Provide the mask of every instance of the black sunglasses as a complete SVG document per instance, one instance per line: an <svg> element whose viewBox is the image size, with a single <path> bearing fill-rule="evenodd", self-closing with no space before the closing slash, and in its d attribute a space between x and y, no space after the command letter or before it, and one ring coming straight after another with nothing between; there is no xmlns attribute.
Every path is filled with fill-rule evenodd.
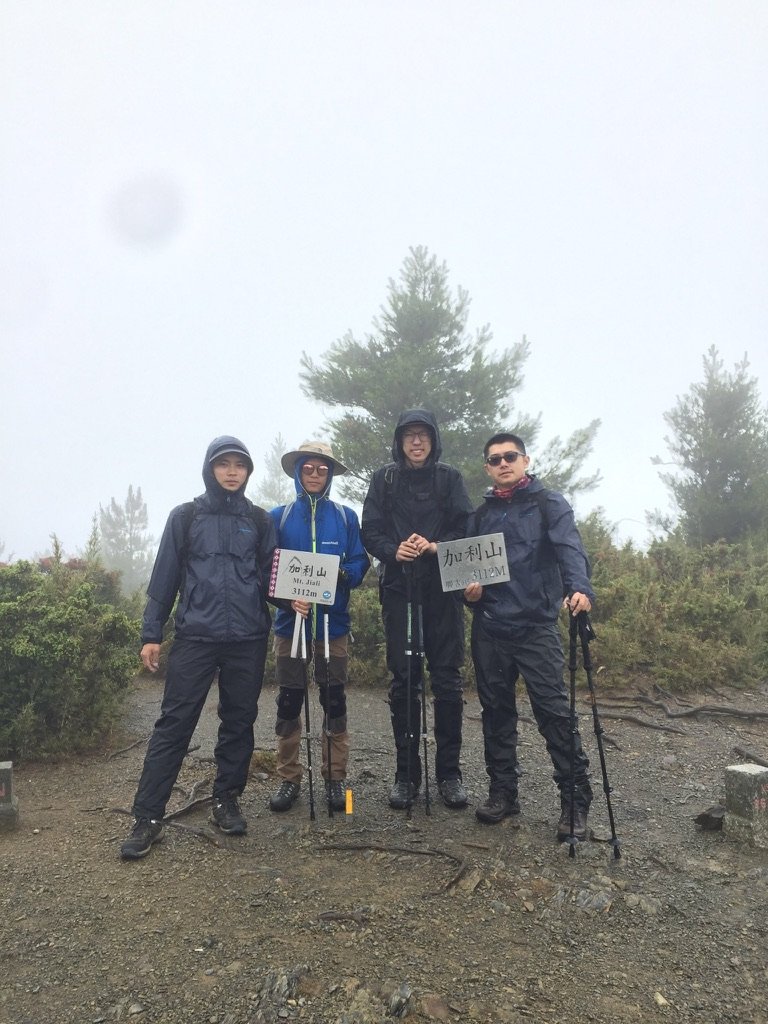
<svg viewBox="0 0 768 1024"><path fill-rule="evenodd" d="M502 454L495 454L488 456L485 460L486 464L495 467L500 465L502 460L507 463L515 463L519 457L524 457L523 453L516 451L509 451Z"/></svg>

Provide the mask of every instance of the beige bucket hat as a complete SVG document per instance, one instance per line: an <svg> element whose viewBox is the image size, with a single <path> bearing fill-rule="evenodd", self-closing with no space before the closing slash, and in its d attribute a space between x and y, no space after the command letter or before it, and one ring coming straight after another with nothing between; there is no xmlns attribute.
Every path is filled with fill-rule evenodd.
<svg viewBox="0 0 768 1024"><path fill-rule="evenodd" d="M317 456L331 463L335 476L346 474L349 470L333 456L331 447L323 442L311 440L303 442L298 449L285 453L281 459L281 465L285 473L293 479L296 462L301 458L307 456Z"/></svg>

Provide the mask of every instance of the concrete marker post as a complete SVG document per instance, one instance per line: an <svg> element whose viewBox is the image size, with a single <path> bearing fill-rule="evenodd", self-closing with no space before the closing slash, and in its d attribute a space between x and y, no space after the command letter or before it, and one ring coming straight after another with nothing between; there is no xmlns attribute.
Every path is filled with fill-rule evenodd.
<svg viewBox="0 0 768 1024"><path fill-rule="evenodd" d="M768 849L768 768L751 763L726 766L725 773L726 811L723 822L723 831L736 839L746 841L759 848Z"/></svg>
<svg viewBox="0 0 768 1024"><path fill-rule="evenodd" d="M11 831L17 828L19 819L18 806L18 801L13 792L13 767L11 761L2 761L0 765L0 831Z"/></svg>

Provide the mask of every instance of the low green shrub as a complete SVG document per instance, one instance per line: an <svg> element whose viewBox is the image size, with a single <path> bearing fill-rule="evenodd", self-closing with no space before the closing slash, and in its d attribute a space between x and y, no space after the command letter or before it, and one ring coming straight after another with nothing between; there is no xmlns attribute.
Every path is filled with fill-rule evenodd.
<svg viewBox="0 0 768 1024"><path fill-rule="evenodd" d="M654 542L646 555L627 546L621 549L607 547L593 553L593 581L597 597L593 620L598 637L593 656L609 670L602 678L604 684L624 684L647 680L679 691L699 689L714 685L755 686L768 675L768 574L768 549L746 542L730 545L725 542L693 549L675 539Z"/></svg>
<svg viewBox="0 0 768 1024"><path fill-rule="evenodd" d="M137 671L138 621L102 598L111 592L99 568L70 568L54 562L47 572L25 561L0 569L0 758L43 758L84 751L101 742L117 718L128 684Z"/></svg>

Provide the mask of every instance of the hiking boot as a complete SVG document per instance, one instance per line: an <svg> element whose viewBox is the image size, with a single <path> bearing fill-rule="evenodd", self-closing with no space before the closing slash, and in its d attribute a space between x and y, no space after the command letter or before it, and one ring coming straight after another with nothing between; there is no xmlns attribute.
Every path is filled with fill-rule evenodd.
<svg viewBox="0 0 768 1024"><path fill-rule="evenodd" d="M579 841L586 841L588 837L587 819L589 807L579 803L575 803L573 817L573 837ZM557 842L563 842L571 838L571 810L569 800L564 800L561 805L561 814L557 829Z"/></svg>
<svg viewBox="0 0 768 1024"><path fill-rule="evenodd" d="M418 789L413 782L409 784L405 778L396 778L389 795L389 805L394 809L407 809L412 803L418 793Z"/></svg>
<svg viewBox="0 0 768 1024"><path fill-rule="evenodd" d="M520 814L520 805L517 798L511 798L503 793L491 792L486 802L476 808L476 819L485 824L496 824L501 822L505 817Z"/></svg>
<svg viewBox="0 0 768 1024"><path fill-rule="evenodd" d="M343 781L339 780L331 780L325 782L326 795L331 807L335 811L341 811L346 809L346 796Z"/></svg>
<svg viewBox="0 0 768 1024"><path fill-rule="evenodd" d="M214 796L213 800L211 821L216 824L221 831L227 834L242 835L247 831L247 823L240 809L237 793L233 791L218 796Z"/></svg>
<svg viewBox="0 0 768 1024"><path fill-rule="evenodd" d="M163 836L163 826L161 821L145 818L137 818L129 837L121 844L120 855L123 860L133 860L142 858L150 853L153 844L162 840Z"/></svg>
<svg viewBox="0 0 768 1024"><path fill-rule="evenodd" d="M438 784L438 789L443 800L446 806L451 809L461 809L465 808L468 802L468 796L461 779L457 777L442 780Z"/></svg>
<svg viewBox="0 0 768 1024"><path fill-rule="evenodd" d="M281 812L289 810L298 797L300 790L299 784L285 780L283 780L277 791L270 797L269 806L272 811Z"/></svg>

